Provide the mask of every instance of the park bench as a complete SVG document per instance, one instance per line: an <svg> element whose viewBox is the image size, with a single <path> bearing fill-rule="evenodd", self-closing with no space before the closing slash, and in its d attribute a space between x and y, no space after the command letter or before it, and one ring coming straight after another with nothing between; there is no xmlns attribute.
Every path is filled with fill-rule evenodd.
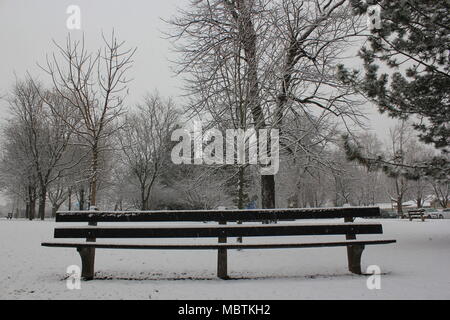
<svg viewBox="0 0 450 320"><path fill-rule="evenodd" d="M425 210L421 209L417 209L419 210L408 210L408 214L407 215L410 221L411 221L416 218L417 219L421 219L421 221L425 221Z"/></svg>
<svg viewBox="0 0 450 320"><path fill-rule="evenodd" d="M95 249L143 249L166 250L218 250L217 277L227 280L227 249L268 249L334 247L347 247L348 265L349 271L356 274L361 274L361 255L366 245L377 245L395 243L395 240L356 240L356 235L365 235L382 234L382 224L373 222L356 223L354 218L369 218L380 217L380 209L376 207L349 207L343 208L279 209L221 210L138 211L122 212L90 211L79 211L57 212L56 222L73 223L87 222L89 226L68 226L56 227L54 231L54 239L86 239L86 241L70 242L44 242L41 246L54 247L75 247L81 256L82 266L82 279L89 280L94 278ZM328 236L335 235L345 236L345 241L300 242L247 244L243 243L227 243L227 237L276 237L299 236L316 236L318 235ZM96 239L112 239L133 238L218 238L218 243L206 244L192 244L187 243L167 244L162 243L150 244L96 243ZM297 223L296 219L304 221L310 219L344 219L344 223ZM123 223L119 226L97 226L103 222L114 223ZM261 224L261 221L278 220L278 224ZM169 222L162 225L142 225L151 222ZM245 224L227 224L241 220ZM130 223L139 223L139 226L130 226ZM204 223L206 221L219 224Z"/></svg>

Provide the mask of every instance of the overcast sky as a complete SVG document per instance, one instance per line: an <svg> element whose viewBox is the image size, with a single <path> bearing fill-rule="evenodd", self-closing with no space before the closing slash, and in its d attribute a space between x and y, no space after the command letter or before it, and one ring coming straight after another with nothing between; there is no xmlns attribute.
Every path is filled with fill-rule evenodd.
<svg viewBox="0 0 450 320"><path fill-rule="evenodd" d="M23 78L27 71L44 81L48 81L48 77L37 67L37 62L44 63L46 54L55 50L52 40L63 44L69 31L79 36L84 32L87 44L93 51L101 45L101 31L108 35L114 27L117 36L121 40L125 40L129 47L138 47L135 57L135 64L129 75L134 79L130 85L130 94L126 102L133 105L139 101L146 92L151 92L156 89L164 96L171 96L175 99L181 95L181 81L171 72L169 59L170 43L164 39L161 31L168 28L160 18L169 18L176 13L176 7L187 4L189 0L85 0L81 1L49 0L0 0L0 97L8 92L15 80L15 74L19 78ZM369 107L371 127L381 138L386 139L389 127L394 122L384 116L380 116L373 107ZM81 10L81 30L70 31L66 26L66 22L69 16L66 12L69 5L78 5ZM7 117L5 102L0 101L0 120Z"/></svg>
<svg viewBox="0 0 450 320"><path fill-rule="evenodd" d="M102 31L108 36L114 27L118 40L125 40L128 47L138 47L134 67L129 73L133 80L130 85L130 96L127 102L134 103L148 91L159 90L162 95L166 96L171 95L175 96L180 94L180 82L171 74L168 58L170 44L167 40L163 39L160 30L167 28L160 18L172 16L175 12L176 6L180 4L181 0L133 0L129 1L121 0L72 1L50 0L0 0L0 41L1 45L0 76L0 93L4 93L9 90L15 79L15 73L20 79L28 71L33 75L38 75L43 80L49 79L37 66L37 62L44 63L46 54L55 50L52 39L59 43L64 43L66 37L69 32L79 36L84 32L86 41L90 49L94 50L100 46L102 41L101 36ZM66 26L66 21L70 15L65 12L69 5L78 5L81 10L81 31L70 31Z"/></svg>

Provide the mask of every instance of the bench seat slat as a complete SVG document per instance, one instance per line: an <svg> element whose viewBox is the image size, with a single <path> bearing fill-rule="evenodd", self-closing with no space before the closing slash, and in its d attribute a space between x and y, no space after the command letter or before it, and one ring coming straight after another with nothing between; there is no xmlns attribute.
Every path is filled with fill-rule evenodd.
<svg viewBox="0 0 450 320"><path fill-rule="evenodd" d="M183 221L187 222L216 221L245 221L280 220L317 219L351 218L362 217L360 218L380 217L380 208L376 207L349 207L347 208L313 208L265 209L225 210L181 210L159 211L125 211L121 212L101 211L61 211L57 213L56 222L158 222Z"/></svg>
<svg viewBox="0 0 450 320"><path fill-rule="evenodd" d="M214 237L267 236L328 235L359 234L382 234L382 224L354 224L345 223L343 224L319 225L313 224L307 225L303 224L299 225L294 224L290 225L259 225L248 226L244 225L224 226L224 225L192 227L127 227L99 227L55 228L54 237L57 238L200 238Z"/></svg>
<svg viewBox="0 0 450 320"><path fill-rule="evenodd" d="M70 247L86 247L108 249L144 249L167 250L197 250L220 249L263 249L302 248L325 247L334 247L354 245L374 245L394 243L397 241L395 240L369 240L367 241L353 241L333 242L311 243L292 243L256 244L197 244L192 245L186 244L175 245L169 244L146 245L142 244L111 244L89 243L54 243L50 242L46 243L42 243L42 246L53 247L61 247L65 248Z"/></svg>

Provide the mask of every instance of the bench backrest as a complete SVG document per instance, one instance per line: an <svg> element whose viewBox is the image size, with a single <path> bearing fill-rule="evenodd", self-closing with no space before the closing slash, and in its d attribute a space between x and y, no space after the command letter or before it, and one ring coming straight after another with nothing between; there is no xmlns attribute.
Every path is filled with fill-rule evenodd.
<svg viewBox="0 0 450 320"><path fill-rule="evenodd" d="M88 222L90 226L82 227L65 227L55 228L55 238L85 238L89 240L100 238L211 238L241 237L313 235L346 235L348 239L354 239L356 234L382 234L382 224L359 224L355 223L337 224L320 224L300 225L292 224L227 226L226 223L236 221L249 222L269 220L279 220L332 219L343 218L345 222L353 222L354 218L360 217L364 218L380 216L380 209L376 207L352 207L349 208L282 209L220 210L152 211L119 212L101 211L81 211L57 212L56 222ZM206 222L208 221L219 222L219 225L201 225L171 226L166 225L154 227L140 227L114 226L98 227L97 222Z"/></svg>
<svg viewBox="0 0 450 320"><path fill-rule="evenodd" d="M380 208L376 207L348 207L346 208L315 208L299 209L295 208L289 209L252 209L230 210L183 210L161 211L61 211L56 214L56 222L162 222L201 222L205 221L226 222L234 222L239 221L246 222L270 220L294 220L317 219L336 219L343 218L347 220L358 218L381 217Z"/></svg>

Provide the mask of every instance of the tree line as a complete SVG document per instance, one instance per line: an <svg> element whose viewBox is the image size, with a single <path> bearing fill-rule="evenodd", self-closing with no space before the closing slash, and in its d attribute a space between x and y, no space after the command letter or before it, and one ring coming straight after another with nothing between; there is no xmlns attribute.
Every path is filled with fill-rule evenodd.
<svg viewBox="0 0 450 320"><path fill-rule="evenodd" d="M120 210L149 209L213 208L219 205L233 205L242 209L255 197L262 208L361 205L390 201L400 204L406 199L415 199L420 207L426 195L433 193L447 207L449 195L448 146L448 56L442 54L442 44L448 35L448 18L441 15L448 7L444 2L431 6L423 1L405 1L403 8L388 1L376 1L384 11L383 29L368 31L365 26L367 5L360 1L306 0L214 0L194 1L168 21L167 39L172 42L178 58L175 64L177 74L184 77L186 98L181 106L155 92L143 97L137 106L129 106L126 101L136 48L129 48L113 34L103 37L103 46L96 51L87 51L84 39L75 40L68 36L64 45L54 43L55 49L40 66L50 85L45 85L32 75L16 80L6 99L11 116L2 131L2 152L0 161L0 186L28 219L44 218L48 200L54 213L64 204L70 210L97 207ZM175 165L171 162L172 132L191 119L200 119L208 128L227 129L278 129L280 133L280 173L276 175L260 175L256 165ZM391 130L388 144L382 144L375 135L363 133L367 120L363 111L369 100L400 122ZM358 71L349 71L343 63L346 52L360 44L361 37L370 41L359 51L366 71L363 79ZM398 71L379 76L376 71L384 63ZM423 50L416 50L423 41Z"/></svg>

